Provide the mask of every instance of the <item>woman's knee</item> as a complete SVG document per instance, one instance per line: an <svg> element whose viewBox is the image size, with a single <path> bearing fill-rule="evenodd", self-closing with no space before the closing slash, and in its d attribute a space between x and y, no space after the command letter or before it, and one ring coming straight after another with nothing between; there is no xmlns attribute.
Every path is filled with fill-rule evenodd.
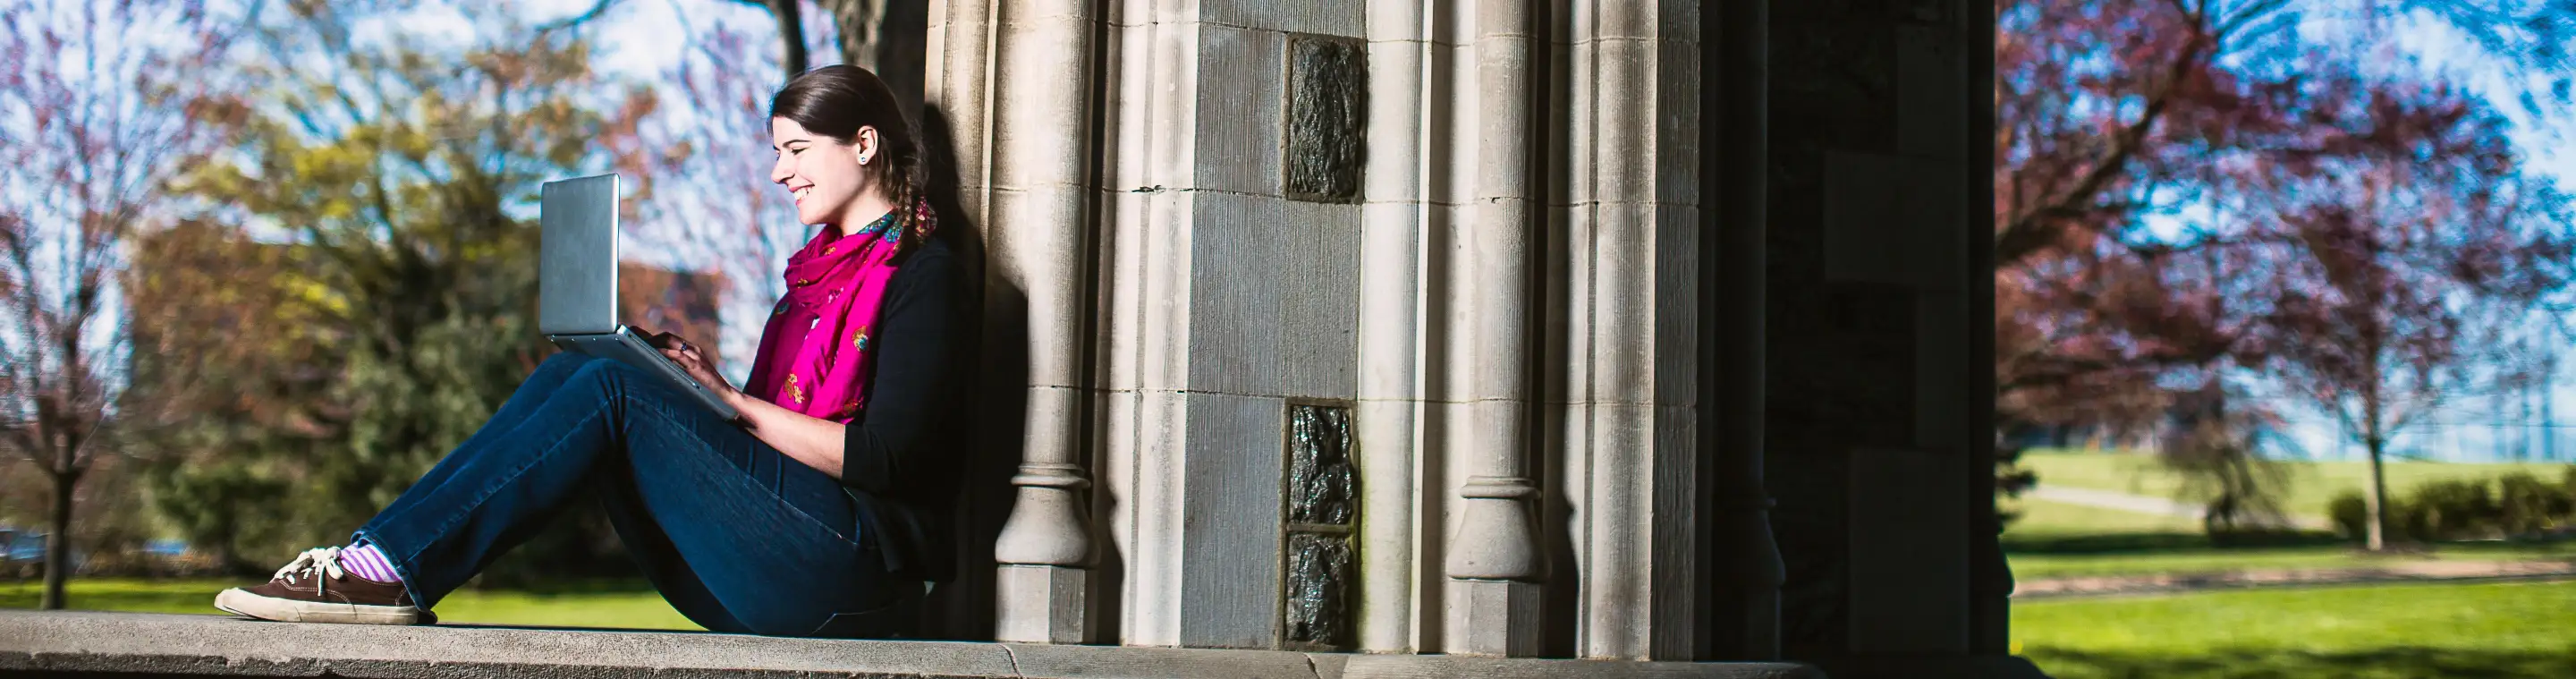
<svg viewBox="0 0 2576 679"><path fill-rule="evenodd" d="M626 366L618 361L594 357L579 363L565 383L568 387L576 385L597 390L602 390L616 386L625 378Z"/></svg>

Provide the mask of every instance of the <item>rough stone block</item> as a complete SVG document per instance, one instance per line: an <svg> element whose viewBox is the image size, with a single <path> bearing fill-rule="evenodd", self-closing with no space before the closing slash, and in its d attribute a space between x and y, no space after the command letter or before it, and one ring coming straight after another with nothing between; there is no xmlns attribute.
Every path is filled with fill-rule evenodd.
<svg viewBox="0 0 2576 679"><path fill-rule="evenodd" d="M1360 41L1299 34L1288 39L1284 172L1282 194L1294 199L1323 202L1354 202L1360 199L1365 161L1365 123L1368 101L1367 60Z"/></svg>
<svg viewBox="0 0 2576 679"><path fill-rule="evenodd" d="M1289 408L1289 520L1293 524L1348 527L1357 520L1357 481L1350 413L1346 408L1307 404L1291 404Z"/></svg>
<svg viewBox="0 0 2576 679"><path fill-rule="evenodd" d="M1347 649L1355 641L1352 622L1351 592L1356 579L1352 540L1348 535L1319 533L1291 533L1286 551L1287 564L1283 606L1285 643L1290 647L1323 650Z"/></svg>
<svg viewBox="0 0 2576 679"><path fill-rule="evenodd" d="M1350 409L1318 404L1290 404L1286 453L1288 506L1283 592L1283 642L1290 648L1336 650L1350 647L1355 641L1351 593L1356 585L1353 528L1359 517L1359 492Z"/></svg>

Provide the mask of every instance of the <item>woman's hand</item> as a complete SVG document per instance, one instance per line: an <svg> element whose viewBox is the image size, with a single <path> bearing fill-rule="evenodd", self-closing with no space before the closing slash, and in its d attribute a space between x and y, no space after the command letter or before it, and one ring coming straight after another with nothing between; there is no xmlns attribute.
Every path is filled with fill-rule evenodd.
<svg viewBox="0 0 2576 679"><path fill-rule="evenodd" d="M718 394L720 400L734 405L742 395L739 390L729 383L695 345L673 333L663 332L652 335L648 341L679 366L690 376Z"/></svg>
<svg viewBox="0 0 2576 679"><path fill-rule="evenodd" d="M837 479L842 475L845 425L792 411L762 399L748 396L725 380L697 347L679 336L665 332L647 335L647 341L682 368L689 375L717 392L719 399L737 409L738 418L734 423L791 458Z"/></svg>

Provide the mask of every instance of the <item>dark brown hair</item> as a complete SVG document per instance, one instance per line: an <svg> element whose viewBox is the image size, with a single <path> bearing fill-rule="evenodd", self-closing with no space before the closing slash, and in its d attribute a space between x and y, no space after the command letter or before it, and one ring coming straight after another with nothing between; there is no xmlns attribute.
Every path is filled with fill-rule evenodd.
<svg viewBox="0 0 2576 679"><path fill-rule="evenodd" d="M794 78L771 99L770 117L792 120L811 132L845 144L853 143L862 127L876 128L879 146L874 155L885 163L882 176L907 245L918 236L916 205L924 197L927 173L920 138L889 87L875 74L861 67L837 64L812 69Z"/></svg>

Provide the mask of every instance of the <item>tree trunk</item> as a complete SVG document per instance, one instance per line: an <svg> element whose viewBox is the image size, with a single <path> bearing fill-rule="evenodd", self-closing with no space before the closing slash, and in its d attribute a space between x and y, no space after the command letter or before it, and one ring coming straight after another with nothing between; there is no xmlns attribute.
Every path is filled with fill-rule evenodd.
<svg viewBox="0 0 2576 679"><path fill-rule="evenodd" d="M2558 432L2550 422L2558 422L2554 414L2550 414L2550 391L2558 391L2558 361L2553 358L2550 362L2550 370L2542 376L2551 376L2540 388L2540 459L2553 463L2558 459Z"/></svg>
<svg viewBox="0 0 2576 679"><path fill-rule="evenodd" d="M49 533L46 537L44 560L44 586L40 607L45 610L62 610L67 604L65 586L72 568L71 559L72 493L79 474L68 470L49 475L54 487ZM70 462L66 459L63 464L68 468Z"/></svg>
<svg viewBox="0 0 2576 679"><path fill-rule="evenodd" d="M2366 488L2366 515L2367 550L2377 552L2386 550L2385 527L2387 516L2383 462L2383 453L2386 441L2382 438L2373 436L2366 441L2369 466L2369 482Z"/></svg>
<svg viewBox="0 0 2576 679"><path fill-rule="evenodd" d="M869 69L885 82L907 114L919 118L926 83L928 3L893 0L820 0L819 4L834 17L844 62Z"/></svg>
<svg viewBox="0 0 2576 679"><path fill-rule="evenodd" d="M843 63L869 69L887 84L907 114L919 116L926 81L928 3L893 0L815 0L821 19L834 28ZM782 65L789 81L810 68L813 61L803 40L801 4L798 0L743 0L766 6L778 24L782 45Z"/></svg>
<svg viewBox="0 0 2576 679"><path fill-rule="evenodd" d="M799 0L769 0L768 5L778 25L783 50L781 61L785 74L781 84L792 80L806 71L810 62L801 24L801 10Z"/></svg>

